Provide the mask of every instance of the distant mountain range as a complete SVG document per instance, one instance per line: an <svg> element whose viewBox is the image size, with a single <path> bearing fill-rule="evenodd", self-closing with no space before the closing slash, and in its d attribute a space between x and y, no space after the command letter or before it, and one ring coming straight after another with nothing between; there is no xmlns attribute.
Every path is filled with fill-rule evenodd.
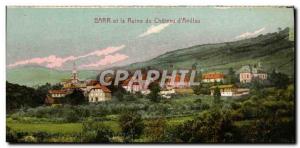
<svg viewBox="0 0 300 148"><path fill-rule="evenodd" d="M71 71L62 71L51 69L46 68L38 66L25 66L23 67L11 69L7 69L6 76L8 78L6 78L8 82L15 83L19 84L33 87L47 83L55 84L65 79L67 79L71 77ZM79 78L83 80L88 79L96 79L96 75L99 73L97 71L87 70L83 70L85 71L80 71L78 72Z"/></svg>
<svg viewBox="0 0 300 148"><path fill-rule="evenodd" d="M270 72L274 69L287 74L292 77L294 73L294 61L295 63L294 54L294 41L289 40L290 32L288 28L287 28L279 32L271 33L253 38L231 42L212 44L200 45L168 52L148 61L131 64L121 68L130 69L136 69L148 67L152 67L160 69L166 69L172 66L177 69L184 69L191 68L193 64L197 64L197 69L206 72L210 72L214 71L225 72L231 67L237 70L244 65L261 63L265 71ZM60 71L37 66L26 66L7 70L7 81L14 83L30 86L35 86L43 84L47 82L52 83L60 82L62 79L66 79L70 77L70 71ZM99 72L99 71L86 70L84 71L79 71L79 79L95 79Z"/></svg>

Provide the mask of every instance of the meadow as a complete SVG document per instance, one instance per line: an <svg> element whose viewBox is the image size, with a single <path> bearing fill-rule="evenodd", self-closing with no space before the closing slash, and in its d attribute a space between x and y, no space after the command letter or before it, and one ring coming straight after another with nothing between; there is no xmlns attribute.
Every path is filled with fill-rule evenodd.
<svg viewBox="0 0 300 148"><path fill-rule="evenodd" d="M191 143L276 143L290 143L295 141L295 126L294 85L290 84L284 88L269 87L261 87L261 85L252 88L249 95L238 97L226 97L189 93L189 91L184 91L175 95L170 99L159 98L158 102L140 94L123 94L123 99L120 99L115 96L109 101L94 103L86 103L77 105L65 104L48 106L44 105L35 107L24 107L8 112L6 120L7 126L7 141L14 143L33 143L40 142L47 143L51 142L66 143L137 143L141 142L164 143L172 143L176 142Z"/></svg>
<svg viewBox="0 0 300 148"><path fill-rule="evenodd" d="M7 117L7 126L14 130L18 131L33 132L37 132L39 131L53 133L75 133L80 132L81 126L80 121L73 123L67 123L63 121L57 124L59 117L55 120L50 120L47 118L38 118L31 114L34 107L26 109L27 114L19 115L23 113L18 112ZM102 105L106 105L107 110L110 110L109 107L111 105L115 106L115 108L127 107L129 103L131 106L135 106L134 104L142 106L149 103L151 108L154 104L143 98L138 101L128 102L120 102L116 101L99 103L95 104L85 105L80 106L83 107L87 107L92 106L96 109L98 105L100 109ZM186 107L191 107L194 103L199 97L195 95L187 95L189 96L182 97L168 101L166 104L170 104L175 109L183 109ZM179 124L192 119L198 112L193 113L189 113L181 115L169 115L168 120L168 124ZM117 114L110 114L108 113L103 116L95 116L93 118L102 117L109 121L100 121L111 127L115 131L119 131L120 129L118 125L118 121L119 115ZM47 109L58 110L64 107L69 107L71 106L53 107L45 106L43 107L35 108L36 110L43 109ZM206 96L201 100L205 100L203 102L211 103L212 96ZM144 114L145 122L150 121L151 117ZM153 109L146 109L150 112ZM101 113L107 112L105 110ZM160 104L165 104L164 102ZM156 113L151 113L153 115ZM191 112L193 111L188 111Z"/></svg>

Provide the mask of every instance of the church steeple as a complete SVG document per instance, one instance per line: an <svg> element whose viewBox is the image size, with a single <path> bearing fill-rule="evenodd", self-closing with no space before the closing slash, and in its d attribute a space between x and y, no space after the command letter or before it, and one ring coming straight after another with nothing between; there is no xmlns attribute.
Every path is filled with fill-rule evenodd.
<svg viewBox="0 0 300 148"><path fill-rule="evenodd" d="M73 66L71 78L73 83L77 83L78 79L77 71L75 62L74 61Z"/></svg>

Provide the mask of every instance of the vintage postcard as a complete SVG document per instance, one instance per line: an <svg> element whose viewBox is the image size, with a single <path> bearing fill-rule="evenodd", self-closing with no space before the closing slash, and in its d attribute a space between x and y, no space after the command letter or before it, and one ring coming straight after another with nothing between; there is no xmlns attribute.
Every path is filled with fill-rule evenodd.
<svg viewBox="0 0 300 148"><path fill-rule="evenodd" d="M109 7L69 7L55 6L43 7L21 6L7 6L6 27L6 140L10 143L185 143L207 143L211 144L224 143L295 143L296 134L295 55L296 57L294 7L222 7L218 6L202 7L119 7L115 6Z"/></svg>

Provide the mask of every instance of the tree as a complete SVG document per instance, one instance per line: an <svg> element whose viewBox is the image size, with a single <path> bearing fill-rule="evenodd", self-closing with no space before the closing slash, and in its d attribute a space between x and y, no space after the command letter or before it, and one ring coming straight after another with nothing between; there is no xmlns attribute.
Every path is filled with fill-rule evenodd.
<svg viewBox="0 0 300 148"><path fill-rule="evenodd" d="M201 90L202 86L200 83L200 85L194 86L192 87L194 94L199 95L201 94Z"/></svg>
<svg viewBox="0 0 300 148"><path fill-rule="evenodd" d="M263 90L264 92L263 88L264 88L263 84L261 80L257 78L254 78L251 83L250 85L251 89L251 92L253 95L262 96L264 95Z"/></svg>
<svg viewBox="0 0 300 148"><path fill-rule="evenodd" d="M202 114L197 118L193 120L184 122L183 124L177 126L175 131L172 132L174 132L173 137L174 135L173 139L180 139L177 141L186 142L193 142L208 143L212 143L212 142L216 143L220 139L219 136L221 125L221 118L222 116L219 110L211 110L208 112L206 112Z"/></svg>
<svg viewBox="0 0 300 148"><path fill-rule="evenodd" d="M88 121L83 122L82 127L81 138L80 136L81 142L91 142L106 143L110 142L110 140L113 135L113 131L109 127L105 125L101 122L96 122L90 119L86 120Z"/></svg>
<svg viewBox="0 0 300 148"><path fill-rule="evenodd" d="M230 69L229 67L228 73L226 77L227 79L227 83L232 84L234 84L238 82L238 78L236 77L235 72L232 67Z"/></svg>
<svg viewBox="0 0 300 148"><path fill-rule="evenodd" d="M176 126L175 130L171 131L173 132L171 139L174 141L182 142L211 143L218 143L235 142L239 142L240 137L239 128L233 124L232 114L230 110L222 111L218 109L211 109L211 110L204 112L198 117L193 120L187 121L180 125Z"/></svg>
<svg viewBox="0 0 300 148"><path fill-rule="evenodd" d="M37 92L36 89L29 87L25 86L21 86L17 84L13 84L8 82L6 82L6 106L7 112L11 112L16 109L18 109L24 107L35 107L44 104L45 95L42 94Z"/></svg>
<svg viewBox="0 0 300 148"><path fill-rule="evenodd" d="M122 130L123 136L124 136L126 141L132 142L142 134L144 128L144 124L142 120L141 115L133 111L126 111L120 115L120 119L119 120L120 126Z"/></svg>
<svg viewBox="0 0 300 148"><path fill-rule="evenodd" d="M221 143L230 142L235 142L236 137L237 139L238 132L235 126L234 126L232 117L230 112L226 112L222 115L222 119L221 117L218 133L218 142L223 142Z"/></svg>
<svg viewBox="0 0 300 148"><path fill-rule="evenodd" d="M219 86L215 87L213 95L214 97L214 102L215 104L219 104L221 100L220 101L221 95L221 93L219 87L217 87Z"/></svg>
<svg viewBox="0 0 300 148"><path fill-rule="evenodd" d="M270 75L269 79L272 84L277 88L283 89L287 88L287 87L289 83L289 79L287 75L279 72L276 72L274 69Z"/></svg>
<svg viewBox="0 0 300 148"><path fill-rule="evenodd" d="M295 142L295 124L294 120L284 120L280 118L273 118L267 117L269 118L265 118L257 119L254 124L256 126L252 126L251 129L253 131L251 139L253 139L253 142L266 143L266 142L270 143Z"/></svg>
<svg viewBox="0 0 300 148"><path fill-rule="evenodd" d="M194 130L196 130L196 126L194 126L195 124L195 120L191 121L188 120L182 124L178 125L171 131L172 133L172 141L181 142L195 142L196 140L197 138L197 142L203 142L205 141L202 141L202 137L199 137L195 134L198 133Z"/></svg>
<svg viewBox="0 0 300 148"><path fill-rule="evenodd" d="M210 94L209 87L209 85L207 84L201 84L203 83L200 84L196 86L194 86L192 87L194 94L198 95L203 94L207 95Z"/></svg>
<svg viewBox="0 0 300 148"><path fill-rule="evenodd" d="M162 142L165 138L165 130L167 125L166 122L165 118L161 117L162 118L158 118L154 119L150 122L149 123L146 128L146 133L151 140L151 142Z"/></svg>
<svg viewBox="0 0 300 148"><path fill-rule="evenodd" d="M108 86L108 88L112 91L112 95L116 97L119 101L124 101L124 95L128 94L126 90L120 85L116 86L112 84L113 85Z"/></svg>
<svg viewBox="0 0 300 148"><path fill-rule="evenodd" d="M65 103L73 105L78 105L86 103L88 101L85 98L84 94L82 93L84 92L79 89L74 89L72 93L67 95L62 99L62 103Z"/></svg>
<svg viewBox="0 0 300 148"><path fill-rule="evenodd" d="M159 95L161 89L158 83L153 82L153 84L152 82L149 86L150 92L147 97L148 98L152 101L155 102L159 102L161 99L160 93Z"/></svg>

